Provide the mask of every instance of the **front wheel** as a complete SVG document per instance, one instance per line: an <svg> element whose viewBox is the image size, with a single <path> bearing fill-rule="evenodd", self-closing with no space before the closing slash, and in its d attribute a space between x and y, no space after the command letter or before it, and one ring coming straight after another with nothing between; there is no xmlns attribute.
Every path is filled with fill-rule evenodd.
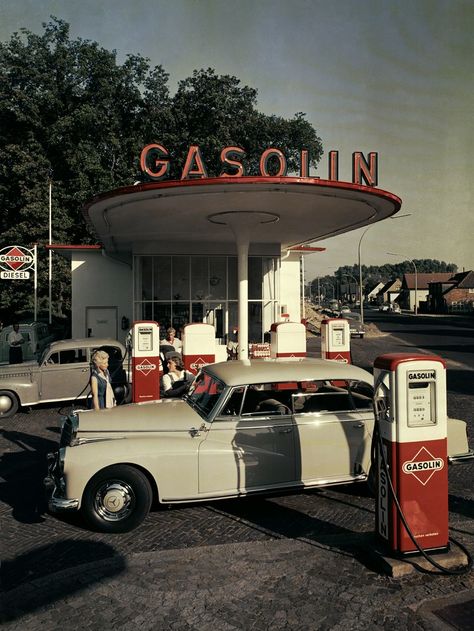
<svg viewBox="0 0 474 631"><path fill-rule="evenodd" d="M19 407L19 403L18 399L14 393L9 391L4 390L0 390L0 419L5 419L10 417L14 415L17 411Z"/></svg>
<svg viewBox="0 0 474 631"><path fill-rule="evenodd" d="M81 510L88 523L97 531L113 533L127 532L137 527L149 513L153 497L150 483L143 473L129 465L114 465L97 473L88 483L84 492Z"/></svg>

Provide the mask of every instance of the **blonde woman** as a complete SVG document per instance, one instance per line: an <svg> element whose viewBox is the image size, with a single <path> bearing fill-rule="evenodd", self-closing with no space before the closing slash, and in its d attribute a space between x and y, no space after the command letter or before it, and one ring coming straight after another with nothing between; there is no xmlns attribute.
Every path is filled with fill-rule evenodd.
<svg viewBox="0 0 474 631"><path fill-rule="evenodd" d="M98 350L93 353L92 357L92 361L94 365L90 381L91 385L92 399L92 409L97 410L107 408L111 408L115 406L115 400L108 368L109 355L104 351Z"/></svg>

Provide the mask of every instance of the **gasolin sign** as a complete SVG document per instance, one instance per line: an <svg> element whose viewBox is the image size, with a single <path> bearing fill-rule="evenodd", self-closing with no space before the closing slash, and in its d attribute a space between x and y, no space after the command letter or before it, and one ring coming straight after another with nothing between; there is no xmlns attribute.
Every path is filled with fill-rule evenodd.
<svg viewBox="0 0 474 631"><path fill-rule="evenodd" d="M0 250L0 278L7 280L21 280L30 278L30 272L28 270L35 266L35 257L34 252L26 248L14 245L16 246L8 246Z"/></svg>
<svg viewBox="0 0 474 631"><path fill-rule="evenodd" d="M412 475L424 486L428 483L436 472L441 471L444 467L444 460L441 458L436 458L423 446L417 453L412 460L405 461L402 466L402 470L404 474Z"/></svg>
<svg viewBox="0 0 474 631"><path fill-rule="evenodd" d="M152 363L147 359L144 359L142 363L137 365L136 366L136 370L140 371L144 376L149 376L147 375L151 372L156 370L157 368L156 364Z"/></svg>

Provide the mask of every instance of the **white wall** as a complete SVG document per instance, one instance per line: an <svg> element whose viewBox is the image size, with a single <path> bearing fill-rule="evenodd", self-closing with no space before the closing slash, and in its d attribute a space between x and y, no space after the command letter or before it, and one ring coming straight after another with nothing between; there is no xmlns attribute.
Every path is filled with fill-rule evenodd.
<svg viewBox="0 0 474 631"><path fill-rule="evenodd" d="M127 331L121 331L121 317L129 318L130 324L133 320L132 308L133 302L132 290L133 292L132 271L131 266L114 260L105 256L100 252L89 252L77 251L72 254L71 268L72 272L72 337L82 338L87 336L86 323L86 307L117 307L118 325L118 339L124 342Z"/></svg>
<svg viewBox="0 0 474 631"><path fill-rule="evenodd" d="M287 313L289 313L291 322L301 322L301 292L300 269L300 259L299 254L291 254L288 258L281 260L280 277L280 304L283 308L286 304Z"/></svg>

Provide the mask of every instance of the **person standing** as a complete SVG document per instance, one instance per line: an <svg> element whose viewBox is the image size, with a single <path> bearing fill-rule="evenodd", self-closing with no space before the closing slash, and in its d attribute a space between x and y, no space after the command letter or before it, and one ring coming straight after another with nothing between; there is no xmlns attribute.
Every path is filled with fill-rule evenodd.
<svg viewBox="0 0 474 631"><path fill-rule="evenodd" d="M15 323L13 326L13 330L9 333L8 337L9 351L9 363L14 364L23 363L23 355L22 346L25 341L22 335L19 331L19 324Z"/></svg>
<svg viewBox="0 0 474 631"><path fill-rule="evenodd" d="M97 410L114 407L116 405L113 390L111 384L110 374L108 370L108 364L109 356L105 351L97 350L92 354L92 361L94 365L90 381L92 396L92 409Z"/></svg>
<svg viewBox="0 0 474 631"><path fill-rule="evenodd" d="M175 351L182 352L182 343L180 339L176 337L176 330L172 327L167 328L167 334L166 338L165 338L160 341L160 345L165 345L172 346Z"/></svg>

